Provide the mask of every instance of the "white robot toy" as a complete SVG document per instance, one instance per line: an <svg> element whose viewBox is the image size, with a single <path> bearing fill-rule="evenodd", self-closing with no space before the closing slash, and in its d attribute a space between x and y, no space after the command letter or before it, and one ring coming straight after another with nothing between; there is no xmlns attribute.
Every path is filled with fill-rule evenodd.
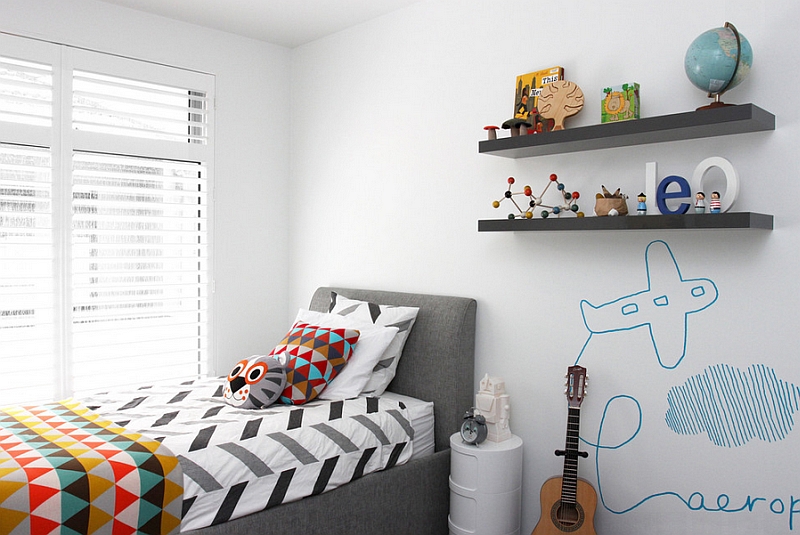
<svg viewBox="0 0 800 535"><path fill-rule="evenodd" d="M489 377L488 372L480 382L480 390L476 395L476 413L484 416L488 431L487 441L500 442L509 439L512 435L509 427L510 407L510 396L506 393L504 380L499 377Z"/></svg>

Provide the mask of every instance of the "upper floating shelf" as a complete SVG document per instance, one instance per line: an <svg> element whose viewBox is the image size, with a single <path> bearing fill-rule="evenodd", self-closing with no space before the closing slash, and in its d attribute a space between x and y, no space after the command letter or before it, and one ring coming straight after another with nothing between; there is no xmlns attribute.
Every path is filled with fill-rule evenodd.
<svg viewBox="0 0 800 535"><path fill-rule="evenodd" d="M500 138L496 140L479 141L479 152L510 158L518 158L646 144L771 130L775 130L775 116L753 104L741 104L655 117L572 128L540 134Z"/></svg>

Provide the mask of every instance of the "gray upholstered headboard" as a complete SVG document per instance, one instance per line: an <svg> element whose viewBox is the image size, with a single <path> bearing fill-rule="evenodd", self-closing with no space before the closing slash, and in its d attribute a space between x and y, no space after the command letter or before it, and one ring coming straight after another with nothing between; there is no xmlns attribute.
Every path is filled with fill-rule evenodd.
<svg viewBox="0 0 800 535"><path fill-rule="evenodd" d="M388 390L434 403L436 452L448 448L450 435L458 430L465 411L474 405L474 362L476 301L470 298L331 287L322 287L317 289L311 300L310 309L325 312L329 311L331 290L349 298L372 302L377 304L420 307L420 311L405 346L396 374Z"/></svg>

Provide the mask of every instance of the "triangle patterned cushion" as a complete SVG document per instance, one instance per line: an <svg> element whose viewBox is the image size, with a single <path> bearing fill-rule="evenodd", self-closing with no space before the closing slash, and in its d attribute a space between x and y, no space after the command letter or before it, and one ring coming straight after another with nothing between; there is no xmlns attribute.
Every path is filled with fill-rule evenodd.
<svg viewBox="0 0 800 535"><path fill-rule="evenodd" d="M300 322L296 322L282 341L270 352L270 356L275 356L284 364L286 373L286 386L279 400L285 404L298 405L315 399L345 366L360 335L359 330L342 328L327 328Z"/></svg>

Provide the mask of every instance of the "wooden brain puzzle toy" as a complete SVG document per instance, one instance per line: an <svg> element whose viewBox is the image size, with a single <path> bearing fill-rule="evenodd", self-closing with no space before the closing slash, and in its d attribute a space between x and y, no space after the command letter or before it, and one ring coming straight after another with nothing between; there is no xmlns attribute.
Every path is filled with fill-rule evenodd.
<svg viewBox="0 0 800 535"><path fill-rule="evenodd" d="M568 117L572 116L580 112L584 105L584 96L579 86L574 82L563 80L559 80L546 85L542 88L538 102L538 110L541 116L554 121L553 130L560 130L564 129L564 120Z"/></svg>

